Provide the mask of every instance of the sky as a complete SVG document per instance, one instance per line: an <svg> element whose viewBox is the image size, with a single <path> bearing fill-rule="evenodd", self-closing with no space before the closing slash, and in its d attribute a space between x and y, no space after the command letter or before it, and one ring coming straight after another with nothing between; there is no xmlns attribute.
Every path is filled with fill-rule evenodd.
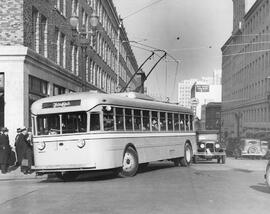
<svg viewBox="0 0 270 214"><path fill-rule="evenodd" d="M199 79L202 77L212 76L213 71L217 69L221 69L221 48L231 34L233 21L233 5L232 0L113 0L118 13L123 18L123 23L128 35L129 40L138 42L155 47L155 48L165 50L175 59L179 61L178 65L171 57L166 57L166 60L162 60L154 70L146 81L147 91L151 94L161 98L170 97L170 102L177 102L177 83L182 80L194 78ZM131 43L131 45L139 66L150 54L150 52L134 47L135 43ZM155 58L148 62L143 68L146 75L159 57L155 55ZM142 9L147 6L149 7Z"/></svg>

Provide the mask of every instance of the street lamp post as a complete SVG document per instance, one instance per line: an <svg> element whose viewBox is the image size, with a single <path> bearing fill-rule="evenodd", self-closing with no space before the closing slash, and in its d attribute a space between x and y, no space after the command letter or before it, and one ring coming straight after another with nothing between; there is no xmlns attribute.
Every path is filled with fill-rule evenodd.
<svg viewBox="0 0 270 214"><path fill-rule="evenodd" d="M87 54L86 52L87 46L89 43L89 39L87 38L87 34L94 35L95 35L96 28L98 25L98 21L99 23L98 17L95 12L93 12L90 17L90 20L89 20L91 28L90 31L86 31L85 25L80 28L82 29L78 29L79 23L79 18L76 16L71 16L69 20L73 32L76 30L78 30L79 36L79 46L81 47L83 58L82 56L82 61L81 61L83 66L83 70L86 70L86 62ZM82 90L84 90L83 83L82 81ZM85 80L85 73L82 78Z"/></svg>

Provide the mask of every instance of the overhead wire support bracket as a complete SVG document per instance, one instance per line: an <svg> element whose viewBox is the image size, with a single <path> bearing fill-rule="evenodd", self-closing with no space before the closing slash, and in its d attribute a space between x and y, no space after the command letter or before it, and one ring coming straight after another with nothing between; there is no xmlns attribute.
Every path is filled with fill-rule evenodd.
<svg viewBox="0 0 270 214"><path fill-rule="evenodd" d="M132 76L129 81L125 86L126 87L122 88L120 92L125 92L126 91L128 87L131 82L135 77L144 65L150 58L151 60L151 57L155 54L153 50L151 54L147 59L146 59L136 71Z"/></svg>
<svg viewBox="0 0 270 214"><path fill-rule="evenodd" d="M160 57L160 58L154 65L149 72L140 85L141 86L139 86L134 90L137 92L139 92L144 83L147 79L154 69L163 58L166 57L167 53L166 51L162 50L157 50L155 51L160 51L164 52L163 56Z"/></svg>

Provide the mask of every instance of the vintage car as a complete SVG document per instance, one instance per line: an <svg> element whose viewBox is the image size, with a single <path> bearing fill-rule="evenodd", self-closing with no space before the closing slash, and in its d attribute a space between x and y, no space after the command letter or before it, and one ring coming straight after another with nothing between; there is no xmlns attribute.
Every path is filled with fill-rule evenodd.
<svg viewBox="0 0 270 214"><path fill-rule="evenodd" d="M197 150L195 154L194 155L194 163L197 163L199 158L206 160L218 159L217 160L217 162L220 163L225 164L226 158L225 150L219 141L219 135L217 130L199 130L201 131L197 131L196 136L197 134Z"/></svg>
<svg viewBox="0 0 270 214"><path fill-rule="evenodd" d="M270 190L270 161L269 159L267 166L266 167L266 171L265 176L266 182Z"/></svg>
<svg viewBox="0 0 270 214"><path fill-rule="evenodd" d="M259 139L255 139L244 138L240 139L240 144L238 147L238 151L235 151L235 158L241 157L256 158L261 158L266 155L266 152L262 149L261 142Z"/></svg>

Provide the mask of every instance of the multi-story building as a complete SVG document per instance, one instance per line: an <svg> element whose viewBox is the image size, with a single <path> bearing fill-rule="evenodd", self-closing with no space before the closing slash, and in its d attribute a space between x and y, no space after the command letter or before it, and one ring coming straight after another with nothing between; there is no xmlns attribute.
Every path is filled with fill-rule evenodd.
<svg viewBox="0 0 270 214"><path fill-rule="evenodd" d="M190 108L191 106L191 89L193 85L197 80L198 79L190 79L188 80L184 80L178 83L178 101L179 105L183 106L184 107Z"/></svg>
<svg viewBox="0 0 270 214"><path fill-rule="evenodd" d="M265 132L270 131L270 51L270 4L269 0L246 1L244 0L233 0L233 5L234 9L233 16L233 30L231 35L222 48L222 84L223 88L222 97L222 130L226 137L245 137L260 132Z"/></svg>
<svg viewBox="0 0 270 214"><path fill-rule="evenodd" d="M117 87L122 88L138 68L136 60L128 40L124 27L120 25L120 20L112 0L34 0L23 0L19 1L7 0L2 0L0 7L0 101L0 126L7 126L11 131L11 136L14 137L15 129L23 125L31 127L29 110L32 103L36 100L43 97L78 91L98 90L104 92L115 92ZM90 18L94 11L98 14L98 26L92 31ZM75 30L70 27L70 17L78 16L79 24ZM135 78L130 85L132 90L140 84Z"/></svg>
<svg viewBox="0 0 270 214"><path fill-rule="evenodd" d="M200 119L203 124L205 123L205 109L206 105L210 102L221 102L221 97L222 91L221 93L222 86L220 85L210 84L204 81L198 81L193 84L193 85L191 89L191 98L192 106L191 106L193 110L195 115ZM209 81L212 82L214 81ZM203 105L203 110L202 108Z"/></svg>

